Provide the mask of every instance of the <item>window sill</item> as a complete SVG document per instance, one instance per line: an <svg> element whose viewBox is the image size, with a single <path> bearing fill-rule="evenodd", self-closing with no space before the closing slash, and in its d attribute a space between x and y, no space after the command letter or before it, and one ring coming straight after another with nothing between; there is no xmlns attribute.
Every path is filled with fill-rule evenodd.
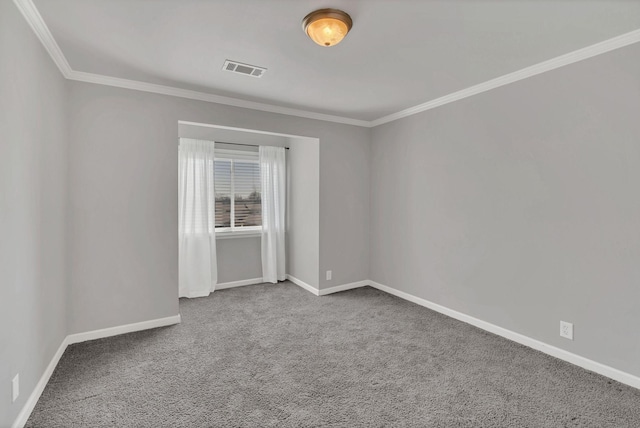
<svg viewBox="0 0 640 428"><path fill-rule="evenodd" d="M252 230L250 231L239 231L229 232L231 231L223 232L215 232L216 239L226 239L243 238L256 237L260 237L262 233L260 230Z"/></svg>

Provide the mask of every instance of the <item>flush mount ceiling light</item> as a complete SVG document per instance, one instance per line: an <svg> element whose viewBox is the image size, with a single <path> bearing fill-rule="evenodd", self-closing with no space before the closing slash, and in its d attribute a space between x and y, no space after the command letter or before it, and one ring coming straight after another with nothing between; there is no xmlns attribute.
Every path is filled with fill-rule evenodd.
<svg viewBox="0 0 640 428"><path fill-rule="evenodd" d="M308 36L316 43L322 46L329 47L338 44L347 34L352 27L352 19L348 14L340 10L334 9L321 9L310 13L303 19L302 23L303 29Z"/></svg>

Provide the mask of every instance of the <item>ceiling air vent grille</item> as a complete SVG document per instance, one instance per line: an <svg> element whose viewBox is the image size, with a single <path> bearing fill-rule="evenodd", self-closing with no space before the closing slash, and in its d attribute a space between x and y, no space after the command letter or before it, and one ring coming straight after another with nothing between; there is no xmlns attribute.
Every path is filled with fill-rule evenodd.
<svg viewBox="0 0 640 428"><path fill-rule="evenodd" d="M266 72L266 68L245 64L229 60L226 60L224 64L222 69L226 71L237 73L259 78Z"/></svg>

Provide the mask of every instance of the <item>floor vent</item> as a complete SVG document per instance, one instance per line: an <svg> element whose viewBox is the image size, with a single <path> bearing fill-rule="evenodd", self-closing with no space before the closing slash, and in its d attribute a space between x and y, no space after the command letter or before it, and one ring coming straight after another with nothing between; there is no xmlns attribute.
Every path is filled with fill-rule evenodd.
<svg viewBox="0 0 640 428"><path fill-rule="evenodd" d="M224 64L222 69L226 71L237 73L254 77L260 78L266 72L266 68L245 64L229 60L226 60Z"/></svg>

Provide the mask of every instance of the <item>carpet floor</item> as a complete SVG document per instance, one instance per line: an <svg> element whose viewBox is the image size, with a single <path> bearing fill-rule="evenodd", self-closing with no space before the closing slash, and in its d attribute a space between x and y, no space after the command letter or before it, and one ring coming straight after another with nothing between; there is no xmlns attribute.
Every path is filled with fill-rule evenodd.
<svg viewBox="0 0 640 428"><path fill-rule="evenodd" d="M71 345L67 348L26 425L29 427L338 427L640 427L640 391L369 287L365 287L319 298L288 282L275 285L256 285L217 291L207 298L179 300L182 324Z"/></svg>

